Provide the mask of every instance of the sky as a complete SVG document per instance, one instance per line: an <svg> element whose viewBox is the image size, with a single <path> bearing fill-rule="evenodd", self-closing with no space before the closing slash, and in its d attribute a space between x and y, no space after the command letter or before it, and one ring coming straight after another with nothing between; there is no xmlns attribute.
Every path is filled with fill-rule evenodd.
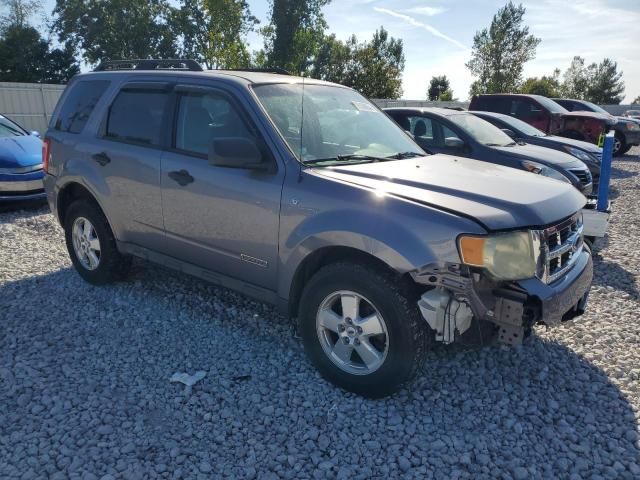
<svg viewBox="0 0 640 480"><path fill-rule="evenodd" d="M323 10L331 32L344 41L353 33L361 40L369 40L377 28L383 26L392 36L403 40L406 62L403 77L403 99L425 99L430 78L435 75L448 75L455 97L465 101L473 79L464 64L468 61L475 32L489 26L493 16L507 0L334 0ZM550 75L556 67L564 71L575 55L583 56L587 63L602 61L605 57L613 58L624 73L627 103L640 95L640 0L520 0L527 10L524 20L533 34L541 39L535 59L525 64L524 77ZM249 0L251 11L264 25L268 20L269 2L265 0ZM254 32L248 39L252 49L262 48L262 39ZM55 0L46 0L44 4L48 11L52 10Z"/></svg>

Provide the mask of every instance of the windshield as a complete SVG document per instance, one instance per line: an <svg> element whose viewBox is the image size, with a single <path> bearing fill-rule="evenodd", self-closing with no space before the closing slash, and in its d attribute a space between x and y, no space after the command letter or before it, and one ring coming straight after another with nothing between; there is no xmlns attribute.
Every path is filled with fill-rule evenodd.
<svg viewBox="0 0 640 480"><path fill-rule="evenodd" d="M323 85L305 85L299 84L272 84L255 86L254 90L259 100L291 149L300 161L314 163L323 159L338 161L363 161L391 160L390 155L395 157L426 155L422 150L389 118L371 103L355 91L346 88Z"/></svg>
<svg viewBox="0 0 640 480"><path fill-rule="evenodd" d="M548 135L542 131L519 119L506 115L499 114L495 114L494 116L508 125L512 129L525 135L528 136L542 137Z"/></svg>
<svg viewBox="0 0 640 480"><path fill-rule="evenodd" d="M625 113L628 115L633 115L635 116L640 115L640 110L630 110Z"/></svg>
<svg viewBox="0 0 640 480"><path fill-rule="evenodd" d="M539 102L544 108L553 113L566 113L569 111L559 104L552 100L546 97L540 96L535 96L535 100Z"/></svg>
<svg viewBox="0 0 640 480"><path fill-rule="evenodd" d="M0 137L23 136L27 134L23 129L13 122L5 117L0 116Z"/></svg>
<svg viewBox="0 0 640 480"><path fill-rule="evenodd" d="M447 117L449 120L458 126L478 142L490 146L505 146L514 145L515 143L507 134L497 127L485 120L468 113L452 114Z"/></svg>
<svg viewBox="0 0 640 480"><path fill-rule="evenodd" d="M585 101L581 101L582 105L578 104L578 107L585 106L591 111L596 112L602 113L608 115L609 115L609 112L608 112L599 106L591 102ZM579 110L582 108L577 108L573 110Z"/></svg>

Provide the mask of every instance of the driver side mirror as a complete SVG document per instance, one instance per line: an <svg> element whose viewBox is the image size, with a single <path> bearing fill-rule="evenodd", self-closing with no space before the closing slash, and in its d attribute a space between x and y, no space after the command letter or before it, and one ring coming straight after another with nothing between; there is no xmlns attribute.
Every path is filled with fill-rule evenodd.
<svg viewBox="0 0 640 480"><path fill-rule="evenodd" d="M457 137L446 137L444 141L445 147L455 148L458 149L462 149L465 145L464 141Z"/></svg>
<svg viewBox="0 0 640 480"><path fill-rule="evenodd" d="M225 137L212 140L209 146L208 157L208 161L210 165L215 166L263 171L267 171L271 170L269 162L265 161L262 153L258 145L255 140L243 137Z"/></svg>

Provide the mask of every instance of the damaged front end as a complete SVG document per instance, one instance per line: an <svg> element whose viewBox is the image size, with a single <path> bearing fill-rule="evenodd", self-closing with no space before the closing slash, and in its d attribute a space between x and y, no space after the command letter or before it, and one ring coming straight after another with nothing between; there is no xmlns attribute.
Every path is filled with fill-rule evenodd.
<svg viewBox="0 0 640 480"><path fill-rule="evenodd" d="M427 265L411 273L415 283L431 287L422 294L418 304L422 315L435 333L436 342L452 343L461 338L475 322L492 325L494 335L501 344L519 345L530 333L535 324L553 326L582 314L585 310L593 274L591 254L582 239L582 217L575 216L556 225L540 230L530 231L535 249L536 275L523 280L500 280L484 269L459 263L444 263Z"/></svg>

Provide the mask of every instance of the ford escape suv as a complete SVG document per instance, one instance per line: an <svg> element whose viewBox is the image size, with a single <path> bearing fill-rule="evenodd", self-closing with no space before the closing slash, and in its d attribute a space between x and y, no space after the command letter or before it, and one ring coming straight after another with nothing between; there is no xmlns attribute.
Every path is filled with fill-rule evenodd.
<svg viewBox="0 0 640 480"><path fill-rule="evenodd" d="M412 378L432 342L452 343L479 332L505 344L519 344L537 323L552 326L584 312L592 278L592 256L583 242L581 212L586 199L568 184L501 166L445 155L428 156L388 116L354 90L334 84L280 74L251 71L203 71L194 61L146 61L107 62L96 71L73 78L54 111L43 149L46 190L50 206L64 228L67 247L75 269L86 281L100 285L125 277L132 256L139 256L274 304L297 322L308 356L324 377L347 390L374 397L390 394Z"/></svg>

